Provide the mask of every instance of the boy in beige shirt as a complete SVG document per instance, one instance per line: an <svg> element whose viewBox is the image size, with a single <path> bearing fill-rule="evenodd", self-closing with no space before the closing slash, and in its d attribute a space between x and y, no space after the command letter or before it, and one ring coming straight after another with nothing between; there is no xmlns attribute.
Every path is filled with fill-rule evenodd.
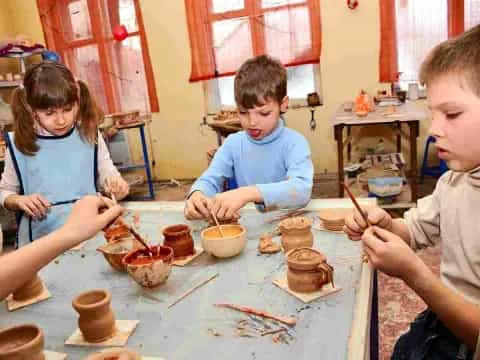
<svg viewBox="0 0 480 360"><path fill-rule="evenodd" d="M374 226L368 227L358 212L346 219L345 231L352 240L361 240L372 265L386 274L400 278L426 302L428 309L421 313L411 325L410 330L397 341L392 359L465 359L480 358L477 342L480 326L480 215L480 25L456 38L442 43L433 49L422 65L419 78L427 87L430 108L432 112L432 123L429 131L435 138L439 157L447 162L449 169L439 180L433 194L418 201L418 207L408 211L403 219L393 219L383 210L377 207L366 209L369 222ZM435 245L442 245L441 276L439 280L413 251Z"/></svg>

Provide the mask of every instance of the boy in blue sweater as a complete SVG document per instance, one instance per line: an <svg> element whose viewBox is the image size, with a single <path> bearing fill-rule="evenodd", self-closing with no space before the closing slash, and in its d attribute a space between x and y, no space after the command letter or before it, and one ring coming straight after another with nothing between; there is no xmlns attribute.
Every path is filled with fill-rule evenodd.
<svg viewBox="0 0 480 360"><path fill-rule="evenodd" d="M305 206L310 201L313 179L313 166L308 142L300 133L285 127L281 114L287 111L288 106L286 70L280 62L267 56L262 55L246 61L240 68L234 80L235 98L243 131L230 135L216 153L209 167L193 185L186 201L185 212L187 219L209 218L211 213L221 219L231 219L238 216L238 210L250 202L254 202L260 210L266 211L285 208L297 208ZM223 192L224 181L229 178L234 178L238 185L237 189Z"/></svg>

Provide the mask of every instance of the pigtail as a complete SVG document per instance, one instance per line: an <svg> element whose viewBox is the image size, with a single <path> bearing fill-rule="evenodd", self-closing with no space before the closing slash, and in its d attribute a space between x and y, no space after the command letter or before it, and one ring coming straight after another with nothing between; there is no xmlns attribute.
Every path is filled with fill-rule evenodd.
<svg viewBox="0 0 480 360"><path fill-rule="evenodd" d="M24 154L32 156L40 149L36 142L36 136L34 126L34 115L32 110L26 99L26 93L24 88L18 87L13 92L11 100L11 106L14 120L13 125L15 137L14 136L15 147Z"/></svg>
<svg viewBox="0 0 480 360"><path fill-rule="evenodd" d="M103 119L103 112L97 104L88 87L82 80L78 80L79 94L79 130L81 135L84 139L90 143L95 143L97 140L97 132L98 126Z"/></svg>

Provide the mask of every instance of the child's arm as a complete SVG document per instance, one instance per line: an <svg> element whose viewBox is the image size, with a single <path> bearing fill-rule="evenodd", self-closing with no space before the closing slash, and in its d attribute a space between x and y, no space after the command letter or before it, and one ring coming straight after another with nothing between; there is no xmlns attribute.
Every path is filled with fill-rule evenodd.
<svg viewBox="0 0 480 360"><path fill-rule="evenodd" d="M19 181L9 152L7 150L5 158L5 166L0 183L0 204L9 210L16 211L20 210L23 211L31 217L35 219L43 218L47 213L50 203L41 194L19 195L20 187Z"/></svg>
<svg viewBox="0 0 480 360"><path fill-rule="evenodd" d="M394 234L377 227L368 228L362 237L364 248L373 266L389 275L400 278L418 294L447 327L473 351L475 350L480 327L480 309L478 305L470 303L457 293L446 287L431 271L404 241Z"/></svg>
<svg viewBox="0 0 480 360"><path fill-rule="evenodd" d="M2 266L0 269L0 299L3 299L31 278L44 266L54 259L60 254L79 243L92 237L99 231L122 213L122 209L120 206L111 204L108 199L97 197L99 196L86 196L75 203L71 213L64 226L57 230L17 250L2 256ZM100 209L107 206L107 204L111 207L101 214L98 213Z"/></svg>
<svg viewBox="0 0 480 360"><path fill-rule="evenodd" d="M124 199L129 193L130 189L128 183L123 178L113 163L106 144L102 135L99 132L98 137L98 161L99 179L99 183L103 186L105 191L110 194L114 194L116 199L119 200Z"/></svg>
<svg viewBox="0 0 480 360"><path fill-rule="evenodd" d="M209 217L212 196L218 193L223 192L225 179L233 177L233 159L230 148L233 138L231 135L220 148L216 152L208 168L193 184L187 197L184 213L187 219L200 219Z"/></svg>

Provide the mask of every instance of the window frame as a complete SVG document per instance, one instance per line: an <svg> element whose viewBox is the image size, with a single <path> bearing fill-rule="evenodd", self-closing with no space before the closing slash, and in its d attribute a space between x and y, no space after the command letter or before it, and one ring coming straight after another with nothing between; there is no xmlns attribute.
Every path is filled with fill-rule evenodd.
<svg viewBox="0 0 480 360"><path fill-rule="evenodd" d="M41 22L47 47L51 50L58 52L63 58L68 59L73 49L91 45L97 46L100 66L107 107L106 112L113 113L120 111L120 106L119 95L110 74L112 66L108 53L108 42L113 40L113 34L104 34L104 29L101 16L102 12L102 7L101 0L86 0L91 24L91 37L87 39L83 39L68 41L64 37L62 32L55 29L63 29L60 19L61 16L68 16L68 14L60 14L61 10L65 8L71 0L37 0L37 6L39 10ZM135 14L138 26L137 31L127 33L127 37L139 36L142 51L142 55L147 85L147 90L150 107L150 112L159 112L159 107L154 77L140 5L138 0L132 0L135 8ZM55 6L58 4L62 5L59 7ZM72 63L71 60L66 63Z"/></svg>

